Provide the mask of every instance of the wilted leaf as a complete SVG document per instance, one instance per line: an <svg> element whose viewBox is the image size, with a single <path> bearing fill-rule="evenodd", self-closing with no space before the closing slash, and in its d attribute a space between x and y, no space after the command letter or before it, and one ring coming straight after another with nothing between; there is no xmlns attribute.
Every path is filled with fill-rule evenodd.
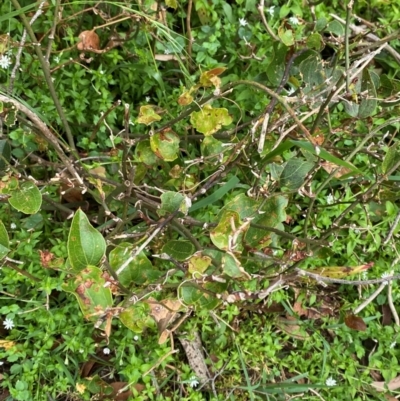
<svg viewBox="0 0 400 401"><path fill-rule="evenodd" d="M228 250L230 245L230 238L234 235L235 231L242 223L240 220L239 214L237 212L230 210L225 210L222 214L219 221L218 225L211 231L210 236L211 240L215 246L222 250ZM238 241L237 239L236 243L240 244L243 234L239 234Z"/></svg>
<svg viewBox="0 0 400 401"><path fill-rule="evenodd" d="M78 274L62 285L63 290L67 292L73 293L76 297L83 313L86 318L91 320L97 321L101 315L107 308L111 307L113 302L110 288L104 286L106 281L103 275L103 271L95 266L88 266Z"/></svg>
<svg viewBox="0 0 400 401"><path fill-rule="evenodd" d="M178 103L179 105L184 106L191 104L193 101L193 97L191 94L193 88L190 89L190 90L183 93L179 96Z"/></svg>
<svg viewBox="0 0 400 401"><path fill-rule="evenodd" d="M365 323L362 318L354 315L347 315L344 320L346 326L354 330L361 331L366 331L367 327Z"/></svg>
<svg viewBox="0 0 400 401"><path fill-rule="evenodd" d="M150 141L150 145L153 152L161 159L165 161L171 161L175 160L178 156L180 139L175 133L171 132L162 132L151 136Z"/></svg>
<svg viewBox="0 0 400 401"><path fill-rule="evenodd" d="M300 321L299 321L293 317L289 316L285 317L287 318L279 317L278 316L276 323L277 327L286 333L294 338L301 340L306 340L310 338L310 336L303 327L299 325Z"/></svg>
<svg viewBox="0 0 400 401"><path fill-rule="evenodd" d="M371 263L351 267L349 266L329 266L314 270L309 271L323 276L333 278L345 278L352 275L363 272L373 266L375 262L369 262Z"/></svg>
<svg viewBox="0 0 400 401"><path fill-rule="evenodd" d="M400 388L400 376L397 376L397 377L389 381L389 383L387 383L384 381L377 382L377 381L371 383L372 386L378 391L386 391L386 384L388 390L391 391L398 390L396 389Z"/></svg>
<svg viewBox="0 0 400 401"><path fill-rule="evenodd" d="M205 72L201 74L199 82L201 86L206 87L214 86L215 88L219 88L221 83L221 79L218 76L223 73L226 69L225 67L218 67L211 70Z"/></svg>
<svg viewBox="0 0 400 401"><path fill-rule="evenodd" d="M161 120L161 116L157 114L155 110L155 106L149 105L145 105L140 107L140 111L137 120L138 123L149 125L156 121L157 121Z"/></svg>
<svg viewBox="0 0 400 401"><path fill-rule="evenodd" d="M93 31L88 30L80 33L79 37L80 41L77 45L78 50L85 51L96 50L100 50L100 40L97 34Z"/></svg>
<svg viewBox="0 0 400 401"><path fill-rule="evenodd" d="M203 274L211 264L211 260L212 261L210 257L205 255L202 255L201 252L198 252L192 256L189 260L188 265L188 271L190 274L197 273Z"/></svg>

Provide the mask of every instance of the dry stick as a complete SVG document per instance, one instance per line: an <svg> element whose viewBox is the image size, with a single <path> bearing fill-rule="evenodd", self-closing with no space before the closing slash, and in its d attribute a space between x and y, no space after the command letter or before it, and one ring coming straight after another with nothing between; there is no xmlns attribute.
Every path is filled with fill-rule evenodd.
<svg viewBox="0 0 400 401"><path fill-rule="evenodd" d="M396 309L393 302L392 291L392 284L390 281L388 288L388 303L393 317L395 321L395 323L398 327L400 324L400 320Z"/></svg>
<svg viewBox="0 0 400 401"><path fill-rule="evenodd" d="M345 27L345 57L346 79L346 90L349 94L350 90L350 78L348 74L348 72L350 68L349 45L349 38L350 30L349 28L352 11L353 4L353 0L350 0L347 6L346 22Z"/></svg>
<svg viewBox="0 0 400 401"><path fill-rule="evenodd" d="M392 226L389 231L389 232L386 237L382 243L382 245L386 245L390 240L400 220L400 211L399 211Z"/></svg>
<svg viewBox="0 0 400 401"><path fill-rule="evenodd" d="M332 224L332 228L326 232L325 233L322 237L322 239L327 239L331 233L335 230L339 222L343 219L345 215L355 208L355 206L359 204L359 201L357 200L350 205L343 211L341 215L336 218ZM387 173L380 178L373 184L370 187L362 196L364 198L372 192L378 186L384 181L388 178L385 178L388 176L400 167L400 161L398 161Z"/></svg>
<svg viewBox="0 0 400 401"><path fill-rule="evenodd" d="M190 63L192 52L192 47L193 39L191 31L191 14L192 10L193 0L189 0L188 3L187 13L186 24L187 35L188 41L188 45L187 50L189 63Z"/></svg>
<svg viewBox="0 0 400 401"><path fill-rule="evenodd" d="M331 173L321 185L317 188L315 193L315 197L311 199L311 202L308 208L306 217L303 231L305 236L307 231L308 225L314 204L318 194L321 192L332 179L336 173L340 168L340 166L331 172ZM355 156L368 140L375 136L376 133L386 126L394 123L399 121L400 119L399 117L396 117L387 121L376 128L367 135L348 157L345 158L345 161L350 162L353 157ZM357 201L353 202L353 207L359 203L358 199ZM334 230L330 230L328 236ZM347 213L347 209L342 213ZM324 239L328 237L326 236Z"/></svg>
<svg viewBox="0 0 400 401"><path fill-rule="evenodd" d="M398 32L395 32L385 38L381 39L377 36L369 32L366 36L369 39L374 42L385 42L398 38ZM389 53L395 58L398 63L400 63L400 54L392 47L388 44L385 50ZM362 28L362 27L351 24L349 24L349 27L354 33L359 34L366 34L365 29ZM333 18L340 22L344 24L346 24L346 22L335 14L330 14Z"/></svg>
<svg viewBox="0 0 400 401"><path fill-rule="evenodd" d="M18 0L11 0L14 6L20 13L19 17L22 19L24 26L28 33L30 37L43 71L44 76L52 98L56 108L61 120L67 136L69 145L72 151L76 151L73 135L63 109L57 95L52 79L50 71L48 62L43 55L40 44L37 40L35 34L30 25L28 20L23 12L21 12L21 7Z"/></svg>
<svg viewBox="0 0 400 401"><path fill-rule="evenodd" d="M51 144L66 167L73 177L77 179L80 185L83 185L83 181L74 166L70 159L65 155L63 150L58 142L58 140L52 132L48 128L44 122L32 111L27 107L15 99L5 95L0 94L0 101L5 102L9 102L13 104L15 108L25 114L40 131L44 136Z"/></svg>
<svg viewBox="0 0 400 401"><path fill-rule="evenodd" d="M52 48L52 44L54 40L55 36L55 31L57 26L58 20L58 15L60 7L60 0L56 0L56 2L54 12L53 22L50 33L48 37L48 42L46 54L45 58L48 63L50 58Z"/></svg>
<svg viewBox="0 0 400 401"><path fill-rule="evenodd" d="M259 5L257 8L259 12L263 23L267 31L270 35L275 41L281 42L280 38L277 36L274 33L266 20L264 12L264 1L266 0L261 0Z"/></svg>
<svg viewBox="0 0 400 401"><path fill-rule="evenodd" d="M9 86L8 88L8 92L11 93L13 92L13 86L16 76L16 74L19 68L20 64L20 60L22 53L23 48L25 44L27 34L27 30L25 29L24 29L21 40L19 44L14 67L11 73ZM28 24L32 25L35 21L42 13L42 8L45 2L43 0L39 5L38 9Z"/></svg>
<svg viewBox="0 0 400 401"><path fill-rule="evenodd" d="M361 311L375 299L385 287L388 283L387 282L383 282L373 294L372 294L365 300L356 308L354 309L354 313L355 315L359 313Z"/></svg>

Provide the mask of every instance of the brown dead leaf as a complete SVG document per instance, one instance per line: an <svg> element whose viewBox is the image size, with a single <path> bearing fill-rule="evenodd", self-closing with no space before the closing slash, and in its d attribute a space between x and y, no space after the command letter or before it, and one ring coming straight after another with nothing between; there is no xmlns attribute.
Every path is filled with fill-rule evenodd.
<svg viewBox="0 0 400 401"><path fill-rule="evenodd" d="M96 50L100 50L100 40L98 36L93 30L91 31L87 30L80 33L79 37L80 41L77 45L78 50L85 51Z"/></svg>
<svg viewBox="0 0 400 401"><path fill-rule="evenodd" d="M110 396L112 400L117 401L124 401L129 399L132 395L132 391L128 389L129 390L119 393L119 391L120 391L130 383L124 382L114 382L109 384L113 389L113 393ZM139 393L143 391L145 388L145 386L137 383L137 384L133 385L133 386Z"/></svg>
<svg viewBox="0 0 400 401"><path fill-rule="evenodd" d="M278 317L276 322L276 326L284 332L294 338L301 340L306 340L310 338L310 336L303 327L302 327L298 324L299 320L291 316L286 316L286 318L280 317Z"/></svg>
<svg viewBox="0 0 400 401"><path fill-rule="evenodd" d="M389 383L387 383L387 386L388 390L393 391L399 388L400 388L400 376L397 376L397 377L389 381ZM386 381L381 381L379 382L372 382L371 385L378 391L386 391L385 386Z"/></svg>
<svg viewBox="0 0 400 401"><path fill-rule="evenodd" d="M343 176L352 172L353 171L348 168L344 167L340 167L337 165L333 163L326 161L324 161L320 163L321 167L329 174L331 174L336 168L337 170L334 175L335 178L339 178Z"/></svg>
<svg viewBox="0 0 400 401"><path fill-rule="evenodd" d="M354 330L361 331L366 331L367 327L365 323L362 318L354 315L347 315L344 320L346 326Z"/></svg>
<svg viewBox="0 0 400 401"><path fill-rule="evenodd" d="M149 298L146 302L149 304L151 311L150 315L153 317L157 324L158 330L160 334L178 317L178 312L182 307L182 303L178 300L173 300L169 299L158 301L153 298Z"/></svg>

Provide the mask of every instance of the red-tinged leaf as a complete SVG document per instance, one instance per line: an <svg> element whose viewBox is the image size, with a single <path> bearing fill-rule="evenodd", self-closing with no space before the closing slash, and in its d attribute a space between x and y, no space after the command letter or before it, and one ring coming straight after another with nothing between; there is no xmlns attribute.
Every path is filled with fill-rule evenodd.
<svg viewBox="0 0 400 401"><path fill-rule="evenodd" d="M344 323L345 321L346 326L354 330L361 331L366 331L367 327L365 323L362 318L359 317L354 315L347 315L349 316L346 316Z"/></svg>

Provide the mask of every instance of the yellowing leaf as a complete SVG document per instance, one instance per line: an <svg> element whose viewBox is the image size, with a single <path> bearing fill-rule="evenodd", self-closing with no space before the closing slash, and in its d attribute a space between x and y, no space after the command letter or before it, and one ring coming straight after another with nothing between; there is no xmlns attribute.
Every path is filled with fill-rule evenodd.
<svg viewBox="0 0 400 401"><path fill-rule="evenodd" d="M197 112L192 112L190 120L192 125L197 131L202 133L207 136L211 135L219 130L223 126L228 125L232 123L232 118L229 114L227 109L223 108L213 108L209 105L205 105L201 111Z"/></svg>
<svg viewBox="0 0 400 401"><path fill-rule="evenodd" d="M352 267L346 266L330 266L315 270L310 271L325 277L334 278L345 278L352 275L363 272L373 266L375 264L371 261L370 263L362 265Z"/></svg>
<svg viewBox="0 0 400 401"><path fill-rule="evenodd" d="M149 125L155 121L157 121L161 120L161 116L156 113L154 109L154 106L150 105L140 106L139 118L138 116L137 122L143 124Z"/></svg>
<svg viewBox="0 0 400 401"><path fill-rule="evenodd" d="M217 76L223 73L226 69L227 68L222 67L218 67L211 70L205 72L201 74L200 79L199 81L201 86L205 87L209 87L214 86L215 88L219 88L221 83L221 79Z"/></svg>

